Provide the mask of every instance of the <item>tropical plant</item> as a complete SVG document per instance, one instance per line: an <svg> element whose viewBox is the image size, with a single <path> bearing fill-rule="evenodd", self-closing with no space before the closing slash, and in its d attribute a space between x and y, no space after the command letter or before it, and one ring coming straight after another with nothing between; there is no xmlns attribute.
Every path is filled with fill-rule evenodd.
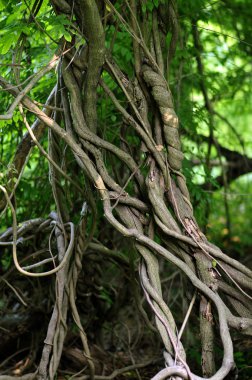
<svg viewBox="0 0 252 380"><path fill-rule="evenodd" d="M42 380L60 378L95 379L131 378L217 380L236 378L249 379L251 360L244 347L251 347L252 323L251 304L252 272L243 260L250 260L244 254L252 242L247 232L251 229L251 218L239 202L230 202L228 197L231 191L248 193L252 166L249 124L251 120L251 8L246 0L223 0L211 2L204 0L62 0L8 1L0 0L1 107L1 194L2 228L0 236L1 257L0 346L3 350L0 380L17 378ZM211 236L220 247L209 241ZM247 175L246 187L242 175Z"/></svg>

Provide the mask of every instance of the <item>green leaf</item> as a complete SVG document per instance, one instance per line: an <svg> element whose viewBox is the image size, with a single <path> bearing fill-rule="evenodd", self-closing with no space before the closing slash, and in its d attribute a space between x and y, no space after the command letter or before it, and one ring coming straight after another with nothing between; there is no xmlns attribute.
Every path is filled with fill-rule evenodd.
<svg viewBox="0 0 252 380"><path fill-rule="evenodd" d="M143 4L142 7L142 11L145 15L147 9L146 6L146 4Z"/></svg>
<svg viewBox="0 0 252 380"><path fill-rule="evenodd" d="M150 2L147 2L147 10L150 12L152 12L154 8L154 5L152 1L148 1Z"/></svg>
<svg viewBox="0 0 252 380"><path fill-rule="evenodd" d="M1 54L3 55L7 53L10 49L13 42L13 38L11 34L7 33L9 34L7 34L1 38L0 47L1 45Z"/></svg>
<svg viewBox="0 0 252 380"><path fill-rule="evenodd" d="M4 4L3 0L0 0L0 11L4 10L6 6L6 4Z"/></svg>
<svg viewBox="0 0 252 380"><path fill-rule="evenodd" d="M65 37L66 41L71 42L72 38L72 36L68 31L64 31L64 39Z"/></svg>
<svg viewBox="0 0 252 380"><path fill-rule="evenodd" d="M215 268L216 268L217 264L218 263L214 260L212 260L212 267Z"/></svg>

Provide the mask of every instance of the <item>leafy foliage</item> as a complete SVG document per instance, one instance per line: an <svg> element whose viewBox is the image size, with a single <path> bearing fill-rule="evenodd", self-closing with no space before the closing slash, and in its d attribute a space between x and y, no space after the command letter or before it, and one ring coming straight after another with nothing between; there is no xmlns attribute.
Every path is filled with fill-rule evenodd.
<svg viewBox="0 0 252 380"><path fill-rule="evenodd" d="M126 365L145 349L154 357L152 347L162 348L161 338L156 345L153 324L155 319L149 310L144 312L140 293L137 269L149 254L148 248L125 237L104 219L103 199L89 171L97 170L110 192L111 212L124 227L131 230L140 224L144 235L161 247L170 249L178 258L191 236L177 213L170 184L165 182L166 171L158 176L164 204L184 238L183 242L166 234L156 223L156 211L150 201L148 183L152 166L157 169L157 158L146 142L151 132L153 141L158 139L154 131L157 125L162 125L161 110L156 100L154 87L145 78L143 72L151 69L169 84L175 111L179 118L180 138L184 155L181 172L170 167L169 154L174 146L156 141L154 146L164 160L166 169L183 199L192 204L196 221L209 240L227 252L228 256L251 267L251 202L252 142L251 138L252 104L251 60L252 50L252 14L249 0L223 0L210 2L206 0L176 0L102 1L93 3L98 13L94 32L91 28L94 17L89 15L86 1L84 14L76 1L0 1L0 57L1 93L0 114L5 115L13 102L13 98L45 68L56 53L61 56L55 69L47 72L25 94L42 110L55 85L59 91L44 110L66 135L70 135L86 155L84 159L68 142L45 127L39 138L42 149L31 140L21 170L17 160L24 144L28 124L35 130L38 113L32 112L22 98L24 117L17 106L10 120L0 120L0 182L12 199L18 221L31 221L35 226L22 232L22 224L18 226L18 251L21 259L32 265L37 254L46 259L49 250L54 267L60 245L58 239L61 222L66 246L70 245L70 223L75 225L74 253L69 261L64 281L58 272L56 282L37 279L32 286L14 272L11 249L14 233L9 230L13 217L3 198L0 243L7 236L9 245L0 246L0 270L4 291L0 298L0 321L5 312L12 323L9 311L23 320L25 335L39 313L44 321L35 341L43 342L53 303L59 299L59 288L69 295L74 281L73 300L76 291L80 322L72 302L65 348L67 368L58 367L62 373L87 365L91 368L85 338L89 340L95 355L99 356L103 350L116 353L106 371ZM192 297L192 286L175 266L160 257L160 269L164 296L177 324L181 327ZM192 312L195 326L190 322L183 341L191 368L195 372L200 370L201 360L198 307L202 300L198 297ZM252 360L238 342L234 356L242 380L250 379ZM90 56L103 37L93 43L99 32L99 22L104 32L104 54L100 66L96 63L102 55L102 49ZM226 274L216 258L211 258L209 271L225 278ZM19 336L13 335L10 341L4 336L9 357L17 349ZM218 356L222 357L223 352L218 335L218 322L211 315L212 330L216 337ZM80 135L75 118L81 123L81 114L93 137ZM71 361L70 346L85 351L85 361L78 362L78 355ZM199 271L192 246L185 252L197 275ZM42 347L41 342L36 347L31 369L37 368ZM10 278L21 294L14 292L10 298L6 289L12 290L5 278ZM179 186L184 175L190 196L190 202ZM29 301L31 305L28 326L25 320L24 306ZM223 291L225 303L235 310L236 303ZM128 226L122 210L131 213L132 225ZM54 166L41 152L43 148L53 158ZM74 267L78 253L84 269ZM123 376L133 379L136 372L129 370ZM137 207L127 202L127 196L139 202ZM81 322L88 333L79 336ZM71 71L72 85L63 75ZM67 324L67 312L62 308L63 322ZM82 112L73 111L78 100ZM144 180L142 184L136 179L138 171ZM99 66L94 80L91 70ZM136 164L134 170L128 162L131 158ZM20 375L30 369L20 366ZM53 219L55 209L60 216L58 220ZM12 84L12 93L4 80ZM118 158L118 150L127 156ZM229 276L226 284L234 286ZM135 132L137 123L142 133ZM65 175L55 168L55 162ZM48 270L45 262L41 271ZM143 378L150 378L149 374L143 373ZM165 142L163 129L160 138ZM87 169L87 162L91 162L91 169ZM11 367L6 365L6 374ZM163 70L159 60L164 62Z"/></svg>

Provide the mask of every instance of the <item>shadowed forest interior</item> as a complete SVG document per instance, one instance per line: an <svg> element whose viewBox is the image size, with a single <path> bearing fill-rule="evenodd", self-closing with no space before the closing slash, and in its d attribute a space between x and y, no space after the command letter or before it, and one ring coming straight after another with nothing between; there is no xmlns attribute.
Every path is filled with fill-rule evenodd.
<svg viewBox="0 0 252 380"><path fill-rule="evenodd" d="M0 0L0 289L0 380L61 380L65 379L88 380L136 379L141 380L211 380L252 380L252 208L252 9L250 0Z"/></svg>

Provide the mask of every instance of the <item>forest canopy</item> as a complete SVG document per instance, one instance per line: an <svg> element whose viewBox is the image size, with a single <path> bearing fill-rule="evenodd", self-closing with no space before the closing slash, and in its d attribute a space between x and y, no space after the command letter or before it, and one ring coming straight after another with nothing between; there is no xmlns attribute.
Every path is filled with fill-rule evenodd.
<svg viewBox="0 0 252 380"><path fill-rule="evenodd" d="M252 10L250 0L19 0L0 0L0 212L0 380L27 379L89 379L93 380L130 379L248 380L252 378L252 237L251 233L252 153L251 125L252 117Z"/></svg>

